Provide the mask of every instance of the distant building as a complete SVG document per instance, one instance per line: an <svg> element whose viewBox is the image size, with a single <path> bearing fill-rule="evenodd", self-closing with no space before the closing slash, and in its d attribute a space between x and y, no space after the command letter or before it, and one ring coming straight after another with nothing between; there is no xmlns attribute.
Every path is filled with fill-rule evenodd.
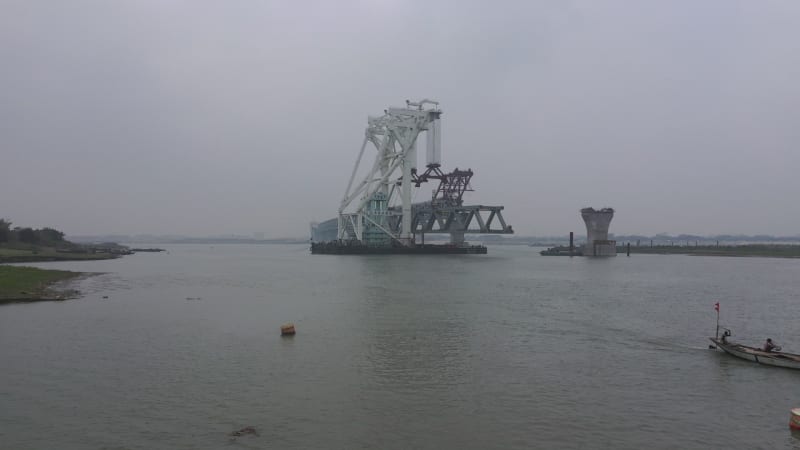
<svg viewBox="0 0 800 450"><path fill-rule="evenodd" d="M587 240L583 252L583 256L616 256L616 240L610 240L608 231L610 223L613 218L614 212L613 208L605 208L598 210L590 207L581 209L581 215L585 223L587 231Z"/></svg>
<svg viewBox="0 0 800 450"><path fill-rule="evenodd" d="M338 237L338 231L339 219L337 217L320 223L316 222L311 222L311 240L315 242L329 242L336 241Z"/></svg>

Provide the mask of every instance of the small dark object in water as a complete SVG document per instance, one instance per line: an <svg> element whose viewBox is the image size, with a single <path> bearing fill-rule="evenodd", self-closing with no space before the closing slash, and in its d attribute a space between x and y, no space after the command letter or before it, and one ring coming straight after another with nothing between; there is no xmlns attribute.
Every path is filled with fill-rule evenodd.
<svg viewBox="0 0 800 450"><path fill-rule="evenodd" d="M294 324L290 323L281 326L281 335L284 336L292 336L296 334L295 327L294 329Z"/></svg>
<svg viewBox="0 0 800 450"><path fill-rule="evenodd" d="M102 296L103 299L108 299L108 296Z"/></svg>
<svg viewBox="0 0 800 450"><path fill-rule="evenodd" d="M716 348L713 344L709 344L708 347L710 349L716 349Z"/></svg>
<svg viewBox="0 0 800 450"><path fill-rule="evenodd" d="M237 437L249 434L252 434L258 436L258 434L255 428L251 426L248 426L236 431L229 433L229 436Z"/></svg>

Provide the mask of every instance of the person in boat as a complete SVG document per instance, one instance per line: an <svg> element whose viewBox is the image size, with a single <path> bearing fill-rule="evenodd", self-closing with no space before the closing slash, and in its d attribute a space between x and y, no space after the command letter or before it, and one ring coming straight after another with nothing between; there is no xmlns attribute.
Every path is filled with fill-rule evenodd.
<svg viewBox="0 0 800 450"><path fill-rule="evenodd" d="M767 338L767 339L763 346L763 351L768 352L772 352L775 348L776 347L773 342L771 338Z"/></svg>

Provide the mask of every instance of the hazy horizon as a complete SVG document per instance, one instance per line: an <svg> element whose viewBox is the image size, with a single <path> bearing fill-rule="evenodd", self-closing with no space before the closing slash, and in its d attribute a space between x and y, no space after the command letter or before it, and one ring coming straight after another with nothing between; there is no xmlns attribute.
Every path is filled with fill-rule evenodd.
<svg viewBox="0 0 800 450"><path fill-rule="evenodd" d="M266 238L307 236L310 222L334 218L363 137L367 117L409 99L436 98L442 107L443 169L473 168L475 192L465 196L468 204L505 205L504 217L520 236L553 236L582 231L581 207L613 207L617 211L610 230L617 235L696 234L799 235L800 209L793 204L798 191L800 124L800 3L787 1L535 1L490 5L482 2L310 1L305 3L180 1L5 1L0 23L0 156L0 216L20 226L57 228L69 235L136 234L201 236L263 232ZM419 202L432 188L421 189Z"/></svg>
<svg viewBox="0 0 800 450"><path fill-rule="evenodd" d="M77 242L95 242L97 238L113 238L120 242L118 238L131 239L124 242L136 242L194 240L239 240L266 241L301 240L305 242L309 240L309 235L283 236L266 236L260 232L255 232L250 234L238 234L234 233L226 234L198 235L170 234L161 235L143 234L118 234L108 233L93 235L66 235L66 239L77 239ZM754 242L760 238L767 238L775 240L785 239L791 241L800 240L800 234L790 235L745 235L741 234L733 235L716 234L704 235L663 233L648 235L638 233L624 234L609 232L609 238L616 239L622 238L631 239L675 240L680 242L684 239L717 240L725 237L727 241L744 239L749 242ZM569 232L553 235L525 235L517 233L510 235L483 235L486 239L515 240L528 240L532 239L545 240L568 240ZM449 240L449 234L425 234L426 241ZM586 229L573 230L575 241L586 241ZM475 240L475 234L467 234L468 240Z"/></svg>

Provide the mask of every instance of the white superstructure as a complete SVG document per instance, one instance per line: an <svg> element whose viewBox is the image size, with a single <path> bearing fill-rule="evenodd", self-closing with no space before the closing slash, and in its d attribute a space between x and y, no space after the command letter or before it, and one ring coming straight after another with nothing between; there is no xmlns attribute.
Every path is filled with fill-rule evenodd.
<svg viewBox="0 0 800 450"><path fill-rule="evenodd" d="M417 166L417 141L420 133L427 132L427 166L439 166L441 162L441 132L440 117L442 113L436 101L425 99L418 102L406 101L406 108L388 108L381 117L369 117L364 139L338 212L338 240L355 239L363 242L365 227L382 231L392 238L406 245L412 244L412 193L413 179ZM371 144L376 151L373 164L361 181L354 185L365 150ZM389 221L379 216L393 214L388 208L400 204L402 219L399 233L394 233L386 226ZM388 207L386 212L376 212L374 207L367 207L377 199Z"/></svg>

